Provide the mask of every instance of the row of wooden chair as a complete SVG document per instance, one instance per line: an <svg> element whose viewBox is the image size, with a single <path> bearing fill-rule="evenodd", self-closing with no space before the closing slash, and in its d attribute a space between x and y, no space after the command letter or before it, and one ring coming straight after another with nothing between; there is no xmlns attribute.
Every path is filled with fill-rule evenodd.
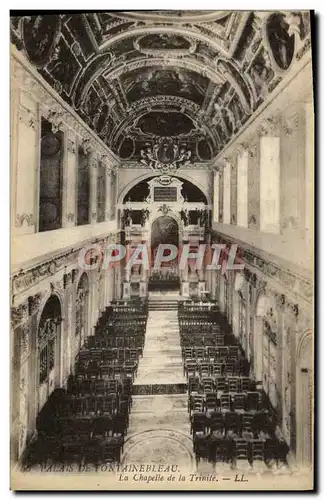
<svg viewBox="0 0 324 500"><path fill-rule="evenodd" d="M240 392L255 391L257 387L256 382L248 377L244 376L239 376L217 377L214 378L210 377L198 377L194 376L188 378L188 388L189 394L194 392L198 393L221 392Z"/></svg>
<svg viewBox="0 0 324 500"><path fill-rule="evenodd" d="M260 392L249 391L249 392L232 393L228 392L216 393L211 392L203 394L190 394L188 401L188 410L190 413L195 411L202 412L208 410L214 410L218 409L223 410L232 410L237 411L241 410L248 411L257 411L263 408L263 399Z"/></svg>
<svg viewBox="0 0 324 500"><path fill-rule="evenodd" d="M137 361L142 352L141 348L108 348L94 347L89 349L85 348L81 349L77 355L76 361L84 361L88 362L91 361L102 362L115 360L124 361Z"/></svg>
<svg viewBox="0 0 324 500"><path fill-rule="evenodd" d="M206 378L210 377L214 379L218 377L229 376L243 376L248 375L249 371L249 365L244 359L240 359L235 361L231 360L222 363L211 361L205 361L205 360L198 362L195 360L187 360L184 364L184 373L188 377L195 377Z"/></svg>
<svg viewBox="0 0 324 500"><path fill-rule="evenodd" d="M107 464L119 464L124 444L124 436L120 435L107 437L104 439L94 436L90 438L80 438L75 435L66 435L68 436L51 437L45 436L39 439L30 445L27 453L22 465L22 470L41 464L44 470L53 465L77 465L79 471L84 470L84 467L101 467L101 470L108 471Z"/></svg>
<svg viewBox="0 0 324 500"><path fill-rule="evenodd" d="M139 336L125 336L121 335L117 336L102 334L99 335L86 337L85 346L87 348L101 347L99 348L132 348L141 349L141 353L142 353L145 341L145 337Z"/></svg>
<svg viewBox="0 0 324 500"><path fill-rule="evenodd" d="M216 360L226 360L229 358L233 359L237 359L241 354L239 346L237 345L220 346L218 347L214 345L210 346L197 346L191 347L183 346L182 351L182 357L184 361L189 358L190 359L203 359L208 358Z"/></svg>
<svg viewBox="0 0 324 500"><path fill-rule="evenodd" d="M212 412L195 412L190 416L191 430L191 434L201 433L205 434L209 432L218 431L226 435L229 431L233 432L238 435L242 435L243 432L249 432L254 435L263 432L267 432L271 427L271 434L273 429L273 424L267 411L253 412L245 412L241 413L233 411L229 411L225 413L218 411L214 411Z"/></svg>
<svg viewBox="0 0 324 500"><path fill-rule="evenodd" d="M287 463L288 448L286 444L279 442L275 439L270 439L266 441L259 439L247 440L243 438L234 437L228 437L209 435L211 436L196 436L193 441L194 445L194 451L196 459L196 466L202 460L211 462L214 466L219 462L230 462L233 468L240 468L242 461L247 463L254 468L255 466L266 472L272 461L285 463Z"/></svg>

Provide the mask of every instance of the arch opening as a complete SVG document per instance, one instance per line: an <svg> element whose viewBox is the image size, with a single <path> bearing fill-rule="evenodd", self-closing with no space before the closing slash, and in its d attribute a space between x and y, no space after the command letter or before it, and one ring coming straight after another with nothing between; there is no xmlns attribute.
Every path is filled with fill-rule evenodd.
<svg viewBox="0 0 324 500"><path fill-rule="evenodd" d="M164 215L158 217L151 222L150 241L152 261L155 262L160 245L174 245L178 250L179 246L179 225L176 219L168 215ZM172 291L179 290L180 286L178 263L177 257L169 261L163 262L158 270L152 269L148 284L148 288L149 292L156 291ZM163 254L165 256L170 256L171 252L166 247Z"/></svg>

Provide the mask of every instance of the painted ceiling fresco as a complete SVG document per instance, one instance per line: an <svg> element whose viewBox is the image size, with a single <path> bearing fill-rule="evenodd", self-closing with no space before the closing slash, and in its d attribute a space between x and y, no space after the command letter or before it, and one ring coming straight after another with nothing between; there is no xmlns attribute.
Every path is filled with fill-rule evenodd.
<svg viewBox="0 0 324 500"><path fill-rule="evenodd" d="M11 10L11 40L18 50L22 50L39 73L121 159L132 161L138 160L145 145L152 144L161 137L177 142L191 151L191 161L205 162L216 156L240 129L258 107L276 87L290 67L294 58L300 59L310 45L310 18L308 12L290 12L170 11L103 12L79 14L66 13L50 15L32 15L17 16Z"/></svg>

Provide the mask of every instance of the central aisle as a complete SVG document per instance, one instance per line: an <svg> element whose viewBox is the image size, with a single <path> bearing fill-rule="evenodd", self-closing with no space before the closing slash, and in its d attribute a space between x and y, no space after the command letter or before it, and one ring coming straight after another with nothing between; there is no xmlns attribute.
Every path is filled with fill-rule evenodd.
<svg viewBox="0 0 324 500"><path fill-rule="evenodd" d="M178 323L177 301L173 304L164 304L169 310L150 310L148 317L145 344L143 355L139 362L138 373L133 385L133 403L130 417L127 440L125 445L122 463L180 463L190 468L193 460L192 449L192 442L187 407L188 401L186 380L183 370Z"/></svg>
<svg viewBox="0 0 324 500"><path fill-rule="evenodd" d="M178 322L178 315L177 308L173 310L153 310L149 311L143 355L139 362L139 366L137 376L134 385L167 384L186 384L186 378L183 373L183 367Z"/></svg>

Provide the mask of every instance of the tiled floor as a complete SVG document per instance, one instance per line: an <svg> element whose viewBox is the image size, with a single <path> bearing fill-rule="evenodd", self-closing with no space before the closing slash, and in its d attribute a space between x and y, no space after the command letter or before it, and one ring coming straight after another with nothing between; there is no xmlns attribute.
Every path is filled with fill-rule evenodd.
<svg viewBox="0 0 324 500"><path fill-rule="evenodd" d="M170 465L175 464L183 470L188 471L194 467L194 458L192 452L192 443L190 437L176 430L156 429L140 432L132 436L126 441L122 461L122 466L129 464L161 464Z"/></svg>

